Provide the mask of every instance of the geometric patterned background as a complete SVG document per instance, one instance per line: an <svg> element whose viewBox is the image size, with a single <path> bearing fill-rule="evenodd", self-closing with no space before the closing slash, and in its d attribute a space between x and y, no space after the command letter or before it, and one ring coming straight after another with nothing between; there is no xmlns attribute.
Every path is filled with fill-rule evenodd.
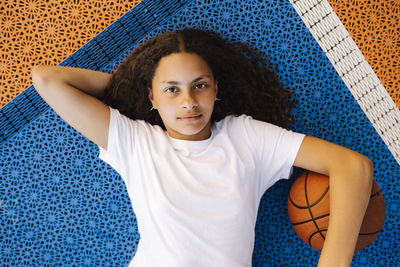
<svg viewBox="0 0 400 267"><path fill-rule="evenodd" d="M292 89L299 105L293 110L295 122L292 126L293 130L325 139L355 150L369 157L374 162L374 178L384 194L386 203L386 218L383 231L371 245L354 255L352 266L397 266L400 255L399 227L398 216L400 209L400 167L375 130L289 1L276 0L264 1L148 1L144 0L92 39L76 48L74 54L59 42L58 48L51 51L35 50L32 61L23 56L28 63L18 59L17 46L13 49L8 48L8 64L0 63L2 86L6 78L26 72L25 88L30 85L30 68L37 64L59 64L110 72L138 42L163 31L185 27L197 27L216 30L228 39L247 42L267 54L278 67L278 73L284 85ZM96 146L69 126L43 103L31 87L1 109L16 130L15 134L4 134L5 138L0 140L0 244L0 266L53 266L57 265L78 266L125 266L133 256L140 236L136 227L136 219L125 186L117 173L98 158L98 151ZM320 254L304 244L293 231L288 220L286 206L287 193L293 178L288 181L280 181L265 194L261 202L257 219L253 266L315 266ZM385 2L375 1L376 14L375 26L389 31L371 43L372 48L365 48L357 42L363 39L356 33L363 30L360 21L369 20L371 15L364 13L361 2L353 1L346 5L351 11L347 11L339 1L330 1L347 28L362 52L394 42L389 50L382 49L365 56L398 107L398 52L398 32L385 25L388 18L398 17L399 1L386 1L393 6L383 9ZM43 61L42 52L61 56L51 63ZM42 1L27 1L23 3L37 3L41 10L56 2L46 4ZM5 36L14 40L26 30L20 29L18 34L8 32ZM85 15L91 7L103 8L92 1L81 12ZM37 109L41 110L29 118L16 116ZM18 87L14 85L5 91L9 100ZM62 24L70 34L69 27L79 31L76 20L68 26ZM7 122L0 119L1 128L8 127ZM1 35L6 20L1 16ZM11 4L1 2L1 11ZM346 20L345 13L358 14ZM58 7L59 12L67 14L69 10ZM2 38L0 42L2 51L6 40ZM385 72L396 73L391 79ZM29 101L36 107L30 110ZM104 55L112 55L106 62ZM377 70L386 66L386 72ZM10 78L7 85L16 79ZM76 5L83 2L70 2ZM56 45L48 45L53 49Z"/></svg>
<svg viewBox="0 0 400 267"><path fill-rule="evenodd" d="M0 0L0 108L26 89L31 83L31 71L33 66L41 64L50 65L57 65L90 40L112 23L136 5L140 0L129 1L119 0L107 1L91 0L51 1L39 0Z"/></svg>
<svg viewBox="0 0 400 267"><path fill-rule="evenodd" d="M355 0L351 1L343 0L330 0L329 2L336 13L376 74L399 109L400 107L400 14L400 1L375 0L371 1Z"/></svg>

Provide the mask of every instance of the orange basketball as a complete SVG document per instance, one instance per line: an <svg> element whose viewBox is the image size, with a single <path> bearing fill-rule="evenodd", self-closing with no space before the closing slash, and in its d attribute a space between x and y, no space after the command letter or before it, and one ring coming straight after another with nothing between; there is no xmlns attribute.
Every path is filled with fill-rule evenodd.
<svg viewBox="0 0 400 267"><path fill-rule="evenodd" d="M297 178L291 187L288 198L288 212L290 221L295 231L298 235L306 244L321 252L328 228L330 207L329 192L329 177L321 174L307 171ZM385 220L385 203L383 195L377 183L373 181L370 200L368 207L363 220L355 250L356 252L371 244L381 231Z"/></svg>

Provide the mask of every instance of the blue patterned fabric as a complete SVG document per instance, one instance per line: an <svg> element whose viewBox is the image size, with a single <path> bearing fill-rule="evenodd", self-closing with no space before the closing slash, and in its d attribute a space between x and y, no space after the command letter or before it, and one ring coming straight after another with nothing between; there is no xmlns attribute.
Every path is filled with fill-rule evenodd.
<svg viewBox="0 0 400 267"><path fill-rule="evenodd" d="M109 166L97 158L98 150L96 146L64 122L38 95L31 87L0 110L0 266L123 266L128 264L134 255L139 238L136 219L124 185L119 175ZM396 266L400 255L399 226L399 186L400 170L399 166L321 49L288 1L275 0L263 1L228 1L143 1L67 59L61 65L78 67L111 72L134 47L144 40L168 30L193 27L217 31L228 39L246 42L264 52L277 67L282 83L293 90L298 103L293 112L295 119L292 130L322 138L362 153L371 159L375 165L374 178L382 189L386 203L386 219L383 231L371 245L354 255L353 266ZM315 266L320 254L303 243L291 227L287 214L286 199L292 180L281 181L266 192L260 204L256 228L256 239L252 266Z"/></svg>

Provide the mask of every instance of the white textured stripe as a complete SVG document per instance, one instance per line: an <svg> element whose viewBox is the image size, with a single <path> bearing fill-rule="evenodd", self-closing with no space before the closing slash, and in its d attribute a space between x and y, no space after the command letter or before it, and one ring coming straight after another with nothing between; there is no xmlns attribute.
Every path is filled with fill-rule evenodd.
<svg viewBox="0 0 400 267"><path fill-rule="evenodd" d="M289 0L325 53L346 85L349 89L374 127L381 137L400 165L400 111L395 104L351 37L342 23L326 0Z"/></svg>

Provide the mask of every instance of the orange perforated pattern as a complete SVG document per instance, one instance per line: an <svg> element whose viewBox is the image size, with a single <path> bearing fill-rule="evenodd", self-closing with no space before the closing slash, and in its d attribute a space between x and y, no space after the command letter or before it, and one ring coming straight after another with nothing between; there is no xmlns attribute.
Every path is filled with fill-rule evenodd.
<svg viewBox="0 0 400 267"><path fill-rule="evenodd" d="M0 0L0 108L6 104L25 89L31 85L31 71L33 66L41 64L57 65L111 24L141 1L141 0L126 1L122 0L105 1L95 0L71 0L67 1L47 0Z"/></svg>
<svg viewBox="0 0 400 267"><path fill-rule="evenodd" d="M331 6L342 22L372 68L392 98L398 108L400 108L400 13L400 0L376 0L372 1L356 0L329 0Z"/></svg>

